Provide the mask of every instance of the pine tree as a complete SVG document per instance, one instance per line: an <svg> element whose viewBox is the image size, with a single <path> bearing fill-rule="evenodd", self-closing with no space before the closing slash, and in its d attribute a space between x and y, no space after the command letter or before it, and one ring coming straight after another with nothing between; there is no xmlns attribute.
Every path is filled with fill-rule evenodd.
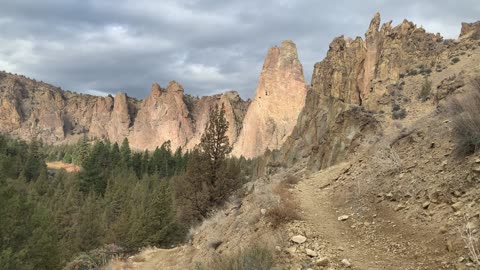
<svg viewBox="0 0 480 270"><path fill-rule="evenodd" d="M217 104L210 112L210 117L205 132L202 136L200 146L202 152L207 158L209 166L208 174L209 178L210 198L211 202L216 204L221 203L226 195L228 195L228 190L223 190L225 183L221 182L226 180L223 176L224 172L222 169L225 159L232 150L226 133L228 130L228 123L225 117L225 109L223 103L220 109Z"/></svg>
<svg viewBox="0 0 480 270"><path fill-rule="evenodd" d="M124 139L122 142L120 149L120 153L122 165L125 168L130 168L131 166L131 150L129 144L128 138L124 138Z"/></svg>

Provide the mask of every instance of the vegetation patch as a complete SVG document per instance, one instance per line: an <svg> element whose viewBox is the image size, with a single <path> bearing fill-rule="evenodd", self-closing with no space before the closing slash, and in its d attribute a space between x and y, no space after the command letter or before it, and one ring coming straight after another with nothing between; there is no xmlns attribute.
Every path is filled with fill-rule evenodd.
<svg viewBox="0 0 480 270"><path fill-rule="evenodd" d="M456 153L463 156L472 154L476 152L480 149L480 78L476 78L473 82L474 89L470 92L464 95L463 97L454 99L451 106L453 129L456 141Z"/></svg>
<svg viewBox="0 0 480 270"><path fill-rule="evenodd" d="M424 82L422 85L421 90L418 97L422 102L424 102L428 100L430 96L432 86L432 82L426 78L425 78Z"/></svg>
<svg viewBox="0 0 480 270"><path fill-rule="evenodd" d="M216 256L209 262L205 264L197 264L194 270L268 270L273 269L275 262L274 254L273 251L266 247L259 245L254 245L231 255L226 255L220 254Z"/></svg>

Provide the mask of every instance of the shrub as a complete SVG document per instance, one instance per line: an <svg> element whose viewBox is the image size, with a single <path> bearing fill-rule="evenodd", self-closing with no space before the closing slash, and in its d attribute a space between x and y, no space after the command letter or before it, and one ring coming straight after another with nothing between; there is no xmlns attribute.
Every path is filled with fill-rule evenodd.
<svg viewBox="0 0 480 270"><path fill-rule="evenodd" d="M405 118L407 114L405 109L403 108L397 111L394 111L392 114L392 118L395 119L401 119Z"/></svg>
<svg viewBox="0 0 480 270"><path fill-rule="evenodd" d="M273 228L277 228L284 224L288 223L295 220L299 220L301 218L299 214L299 206L297 202L294 198L292 194L288 189L288 186L283 182L274 189L274 193L278 195L280 199L278 204L270 209L267 210L266 217L271 224Z"/></svg>
<svg viewBox="0 0 480 270"><path fill-rule="evenodd" d="M454 99L451 105L452 121L454 134L456 141L456 152L460 155L468 155L472 154L480 149L480 78L477 78L474 82L474 87L473 91L468 93L461 98Z"/></svg>
<svg viewBox="0 0 480 270"><path fill-rule="evenodd" d="M451 59L452 64L455 64L459 62L461 60L457 57L455 57Z"/></svg>
<svg viewBox="0 0 480 270"><path fill-rule="evenodd" d="M250 247L235 254L229 255L219 255L215 256L212 260L205 265L201 264L196 265L196 270L268 270L272 269L275 263L273 252L269 249L263 246L255 245Z"/></svg>
<svg viewBox="0 0 480 270"><path fill-rule="evenodd" d="M411 69L413 70L408 71L407 75L410 76L414 76L418 74L418 71L415 69Z"/></svg>
<svg viewBox="0 0 480 270"><path fill-rule="evenodd" d="M271 223L273 228L277 228L284 224L300 219L300 215L298 213L298 207L296 203L291 201L284 201L278 205L268 210L266 214L267 220Z"/></svg>
<svg viewBox="0 0 480 270"><path fill-rule="evenodd" d="M297 185L300 180L297 176L291 175L287 176L282 182L284 184L291 187L292 186Z"/></svg>
<svg viewBox="0 0 480 270"><path fill-rule="evenodd" d="M422 86L421 90L419 94L419 99L423 102L425 102L429 97L431 92L432 82L425 78L425 80Z"/></svg>

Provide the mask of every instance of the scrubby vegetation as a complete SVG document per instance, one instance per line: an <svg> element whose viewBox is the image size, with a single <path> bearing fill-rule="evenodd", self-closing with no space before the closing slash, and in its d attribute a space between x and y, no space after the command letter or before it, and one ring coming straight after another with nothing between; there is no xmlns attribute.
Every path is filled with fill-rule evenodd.
<svg viewBox="0 0 480 270"><path fill-rule="evenodd" d="M400 105L396 104L395 103L392 107L392 118L396 120L398 119L402 119L406 117L407 113L405 109L400 107Z"/></svg>
<svg viewBox="0 0 480 270"><path fill-rule="evenodd" d="M460 155L467 155L472 154L480 149L480 78L476 78L473 82L473 90L462 97L452 100L451 109L453 124L453 129L456 140L456 152Z"/></svg>
<svg viewBox="0 0 480 270"><path fill-rule="evenodd" d="M210 262L205 265L199 264L196 266L196 270L265 270L269 270L273 268L275 262L274 257L273 251L263 246L255 245L235 254L229 255L219 255L213 258Z"/></svg>
<svg viewBox="0 0 480 270"><path fill-rule="evenodd" d="M293 175L289 175L280 183L275 187L274 192L279 198L278 203L266 212L266 217L268 221L269 221L273 228L277 228L282 225L301 218L299 212L299 207L298 203L294 198L292 194L289 190L291 188L299 182L299 178Z"/></svg>
<svg viewBox="0 0 480 270"><path fill-rule="evenodd" d="M116 247L124 253L133 252L144 246L169 247L183 241L189 225L193 219L198 220L221 203L241 185L240 176L245 175L248 162L244 159L228 159L229 149L228 138L215 136L225 133L228 127L223 116L224 110L216 108L216 119L211 121L201 148L189 153L180 149L172 152L169 141L153 151L137 152L131 150L127 138L121 145L100 141L89 141L85 138L70 146L46 146L39 142L27 143L0 135L0 269L60 269L70 262L71 269L97 269L111 254L109 247ZM198 193L199 198L206 198L206 204L196 206L194 215L185 217L186 200L179 195L181 189ZM63 170L49 172L45 163L46 159L73 162L83 168L79 172L70 174Z"/></svg>
<svg viewBox="0 0 480 270"><path fill-rule="evenodd" d="M422 102L424 102L428 100L430 96L432 86L432 82L426 78L425 78L424 82L422 85L421 90L418 97Z"/></svg>

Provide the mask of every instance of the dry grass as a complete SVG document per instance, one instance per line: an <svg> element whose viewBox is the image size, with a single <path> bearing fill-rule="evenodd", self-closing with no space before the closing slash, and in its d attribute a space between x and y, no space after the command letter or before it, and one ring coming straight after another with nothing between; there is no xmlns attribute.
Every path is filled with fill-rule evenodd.
<svg viewBox="0 0 480 270"><path fill-rule="evenodd" d="M456 153L463 156L472 154L480 149L480 78L476 78L473 82L474 89L460 98L457 98L453 100L450 107L451 109L453 126L456 142Z"/></svg>
<svg viewBox="0 0 480 270"><path fill-rule="evenodd" d="M290 185L292 178L288 177L274 188L274 193L279 196L279 201L277 205L267 210L266 215L267 220L271 223L274 228L277 228L284 224L288 223L292 221L301 219L299 212L299 207L298 203L294 198L292 194L289 190ZM295 178L295 181L298 182L298 178Z"/></svg>
<svg viewBox="0 0 480 270"><path fill-rule="evenodd" d="M478 238L475 236L473 231L466 225L463 227L465 228L459 229L459 231L461 236L467 248L468 248L470 259L476 264L480 267L480 247ZM467 224L468 224L466 220L465 219L465 224Z"/></svg>
<svg viewBox="0 0 480 270"><path fill-rule="evenodd" d="M47 162L46 164L48 169L59 170L64 169L68 172L79 172L81 168L78 166L73 164L67 163L65 163L61 161L57 161L53 162Z"/></svg>
<svg viewBox="0 0 480 270"><path fill-rule="evenodd" d="M230 255L218 255L214 257L210 262L205 265L201 264L197 264L195 268L197 270L265 270L269 270L273 268L275 262L274 258L273 251L263 246L258 245L254 245L246 249L234 254Z"/></svg>

